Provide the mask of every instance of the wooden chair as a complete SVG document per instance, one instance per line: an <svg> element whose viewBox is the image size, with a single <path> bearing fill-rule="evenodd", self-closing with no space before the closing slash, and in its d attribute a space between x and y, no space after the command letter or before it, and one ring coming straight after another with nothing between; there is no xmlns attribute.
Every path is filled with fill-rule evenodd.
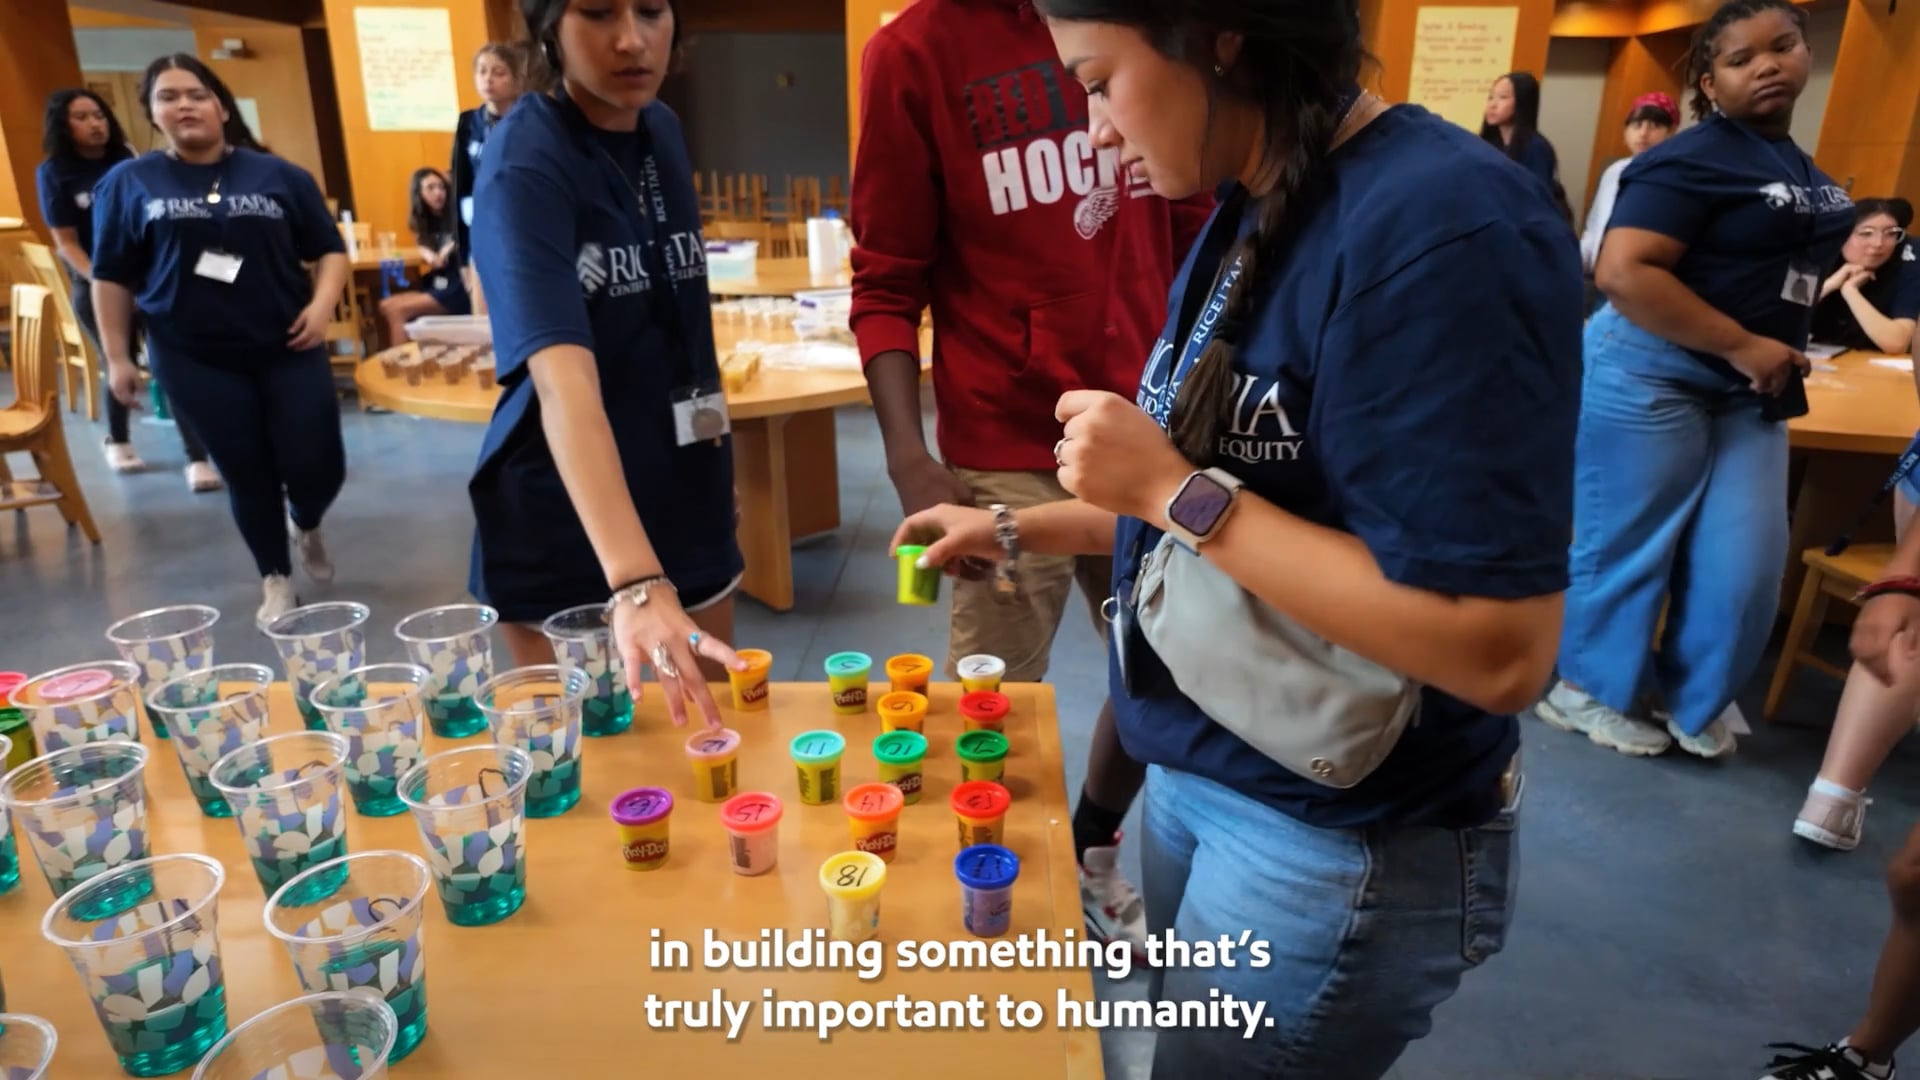
<svg viewBox="0 0 1920 1080"><path fill-rule="evenodd" d="M88 421L98 421L100 412L102 359L97 355L92 342L79 323L72 301L70 280L65 269L48 246L36 243L24 243L19 246L41 286L49 290L59 321L58 349L60 356L60 379L69 412L78 411L84 399Z"/></svg>
<svg viewBox="0 0 1920 1080"><path fill-rule="evenodd" d="M718 221L705 228L706 238L731 241L754 241L759 243L761 256L770 256L774 234L773 228L764 222L734 221Z"/></svg>
<svg viewBox="0 0 1920 1080"><path fill-rule="evenodd" d="M777 237L774 246L777 251L774 257L805 258L809 255L809 245L806 221L788 221L784 228L784 246Z"/></svg>
<svg viewBox="0 0 1920 1080"><path fill-rule="evenodd" d="M56 505L70 526L77 525L95 545L101 539L74 472L57 403L54 343L46 332L50 291L38 285L14 285L11 291L13 373L16 399L0 411L0 463L8 452L30 453L39 474L34 479L0 481L0 510L20 510L39 505Z"/></svg>
<svg viewBox="0 0 1920 1080"><path fill-rule="evenodd" d="M1850 604L1859 587L1880 577L1895 548L1889 544L1856 544L1838 556L1829 556L1820 548L1808 548L1801 557L1807 569L1763 708L1763 718L1772 721L1798 668L1804 665L1844 681L1848 671L1812 654L1811 648L1824 622L1828 603L1834 598Z"/></svg>
<svg viewBox="0 0 1920 1080"><path fill-rule="evenodd" d="M336 366L351 370L366 358L367 327L363 321L362 292L351 279L352 275L335 307L326 332L326 343L330 361ZM335 346L344 341L350 345L350 351L344 354Z"/></svg>

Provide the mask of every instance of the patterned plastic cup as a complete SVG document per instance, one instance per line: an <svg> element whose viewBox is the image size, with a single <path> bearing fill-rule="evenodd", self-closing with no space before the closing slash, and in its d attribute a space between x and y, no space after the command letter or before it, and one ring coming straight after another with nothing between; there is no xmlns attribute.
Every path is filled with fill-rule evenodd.
<svg viewBox="0 0 1920 1080"><path fill-rule="evenodd" d="M264 739L223 756L211 770L210 780L231 804L249 857L264 893L270 895L305 870L347 854L346 817L343 811L344 764L348 747L344 737L330 733L300 731ZM321 890L325 882L310 878L308 887Z"/></svg>
<svg viewBox="0 0 1920 1080"><path fill-rule="evenodd" d="M536 665L508 671L484 684L474 698L488 723L497 744L516 747L529 754L533 771L526 788L525 813L533 819L560 816L579 802L581 795L581 741L582 703L589 685L586 673L578 667L564 674L558 665Z"/></svg>
<svg viewBox="0 0 1920 1080"><path fill-rule="evenodd" d="M138 741L139 668L125 661L95 661L56 669L34 677L12 694L13 705L25 713L42 755L93 741Z"/></svg>
<svg viewBox="0 0 1920 1080"><path fill-rule="evenodd" d="M373 990L356 989L313 994L287 1001L256 1015L214 1046L193 1072L191 1080L386 1080L398 1029L395 1014Z"/></svg>
<svg viewBox="0 0 1920 1080"><path fill-rule="evenodd" d="M530 755L514 746L485 745L440 753L426 759L402 777L399 789L421 832L425 854L450 922L460 926L483 926L506 919L521 907L526 897L525 826L525 792L533 770Z"/></svg>
<svg viewBox="0 0 1920 1080"><path fill-rule="evenodd" d="M424 693L432 733L444 738L463 738L483 731L488 723L474 702L474 696L491 675L491 632L499 617L493 608L480 605L458 604L432 608L409 616L396 625L395 633L405 645L412 661L427 669L430 677Z"/></svg>
<svg viewBox="0 0 1920 1080"><path fill-rule="evenodd" d="M307 729L318 731L329 730L321 715L311 702L313 692L325 681L365 665L365 625L370 616L370 608L360 603L339 602L310 605L291 610L266 626L263 632L274 644L283 661L299 712Z"/></svg>
<svg viewBox="0 0 1920 1080"><path fill-rule="evenodd" d="M18 884L20 877L20 870L17 847L11 826L11 815L4 797L0 799L0 895L4 895ZM7 762L13 745L4 735L0 735L0 762Z"/></svg>
<svg viewBox="0 0 1920 1080"><path fill-rule="evenodd" d="M142 699L161 683L212 666L214 646L212 628L221 616L217 609L203 605L180 605L143 612L118 621L108 628L105 635L117 648L124 660L134 665L139 671L139 695ZM164 739L169 735L163 726L155 725L157 737Z"/></svg>
<svg viewBox="0 0 1920 1080"><path fill-rule="evenodd" d="M148 760L148 750L136 742L88 743L33 759L0 778L0 802L19 822L55 897L132 861L146 858L149 850L143 771Z"/></svg>
<svg viewBox="0 0 1920 1080"><path fill-rule="evenodd" d="M268 931L285 944L302 987L309 992L363 988L377 992L393 1011L398 1029L388 1062L399 1063L426 1035L428 1018L422 940L424 902L433 881L427 864L416 856L392 850L354 854L312 869L289 882L267 902L264 919ZM306 876L331 878L334 868L345 868L345 876L329 894L316 896L304 886ZM306 902L293 903L293 894Z"/></svg>
<svg viewBox="0 0 1920 1080"><path fill-rule="evenodd" d="M217 896L225 877L220 862L200 854L160 856L131 862L82 884L62 896L48 909L41 926L44 937L64 950L81 978L123 1071L135 1077L165 1076L188 1068L227 1033L225 990L217 937Z"/></svg>
<svg viewBox="0 0 1920 1080"><path fill-rule="evenodd" d="M617 734L629 729L632 722L633 699L627 685L624 667L613 641L604 604L591 604L565 610L546 620L542 627L553 648L562 672L583 671L587 680L587 693L581 705L583 734L590 737Z"/></svg>
<svg viewBox="0 0 1920 1080"><path fill-rule="evenodd" d="M215 665L159 684L147 697L148 712L155 728L170 731L172 744L189 786L203 813L211 817L231 817L233 812L226 799L207 777L221 757L263 738L269 723L267 692L274 674L265 666L250 664Z"/></svg>
<svg viewBox="0 0 1920 1080"><path fill-rule="evenodd" d="M324 681L312 692L311 703L330 731L347 739L348 752L345 764L346 784L358 812L367 817L387 817L404 812L406 806L398 796L398 779L425 756L423 746L424 689L430 677L426 669L412 664L383 664L357 668Z"/></svg>
<svg viewBox="0 0 1920 1080"><path fill-rule="evenodd" d="M46 1077L58 1043L57 1034L52 1024L38 1017L22 1014L0 1013L0 1080L42 1080Z"/></svg>

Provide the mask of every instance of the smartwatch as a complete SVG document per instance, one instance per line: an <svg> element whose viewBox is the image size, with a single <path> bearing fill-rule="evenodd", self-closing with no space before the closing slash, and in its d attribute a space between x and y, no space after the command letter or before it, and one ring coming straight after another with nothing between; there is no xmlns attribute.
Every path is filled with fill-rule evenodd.
<svg viewBox="0 0 1920 1080"><path fill-rule="evenodd" d="M1231 474L1219 468L1211 468L1190 474L1166 506L1168 532L1185 546L1196 549L1216 535L1230 515L1243 484Z"/></svg>

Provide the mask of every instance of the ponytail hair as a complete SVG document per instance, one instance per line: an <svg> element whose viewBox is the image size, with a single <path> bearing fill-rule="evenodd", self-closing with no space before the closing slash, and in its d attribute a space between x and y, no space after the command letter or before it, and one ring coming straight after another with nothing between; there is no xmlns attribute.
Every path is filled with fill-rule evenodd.
<svg viewBox="0 0 1920 1080"><path fill-rule="evenodd" d="M1248 206L1258 225L1228 256L1222 267L1240 266L1211 339L1180 385L1169 423L1169 438L1188 460L1201 468L1212 464L1233 406L1234 355L1255 301L1273 281L1288 247L1327 181L1326 161L1346 103L1350 103L1364 57L1357 11L1351 0L1192 0L1172 6L1154 0L1035 0L1039 12L1050 19L1123 25L1136 29L1163 57L1193 66L1208 83L1210 98L1227 97L1257 106L1264 118L1264 158L1260 172L1275 176L1275 186ZM1242 45L1230 64L1217 58L1215 43L1225 34L1239 34Z"/></svg>

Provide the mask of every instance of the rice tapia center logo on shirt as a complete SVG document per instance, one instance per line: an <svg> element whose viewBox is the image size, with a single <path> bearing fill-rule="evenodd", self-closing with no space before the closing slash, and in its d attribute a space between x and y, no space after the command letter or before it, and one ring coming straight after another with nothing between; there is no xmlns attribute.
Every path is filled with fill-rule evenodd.
<svg viewBox="0 0 1920 1080"><path fill-rule="evenodd" d="M1071 195L1077 198L1074 216L1075 230L1082 239L1092 239L1119 208L1118 152L1094 149L1089 132L1086 98L1057 61L1047 60L977 80L963 89L969 128L981 157L982 174L994 215L1001 216L1025 210L1034 205L1052 205ZM1127 191L1132 198L1152 195L1151 189L1141 184Z"/></svg>
<svg viewBox="0 0 1920 1080"><path fill-rule="evenodd" d="M605 245L590 241L582 244L576 259L576 274L585 293L590 298L605 293L610 299L646 293L653 285L644 256L644 245L638 243Z"/></svg>
<svg viewBox="0 0 1920 1080"><path fill-rule="evenodd" d="M157 198L149 198L145 204L145 216L147 221L195 219L211 219L213 215L212 209L202 198Z"/></svg>
<svg viewBox="0 0 1920 1080"><path fill-rule="evenodd" d="M242 217L255 217L276 220L285 219L285 210L275 198L265 195L236 194L227 196L223 201L229 218Z"/></svg>
<svg viewBox="0 0 1920 1080"><path fill-rule="evenodd" d="M1806 214L1830 213L1848 209L1853 203L1845 188L1830 184L1812 188L1780 182L1762 185L1758 190L1770 209L1779 210L1791 208L1795 213Z"/></svg>

